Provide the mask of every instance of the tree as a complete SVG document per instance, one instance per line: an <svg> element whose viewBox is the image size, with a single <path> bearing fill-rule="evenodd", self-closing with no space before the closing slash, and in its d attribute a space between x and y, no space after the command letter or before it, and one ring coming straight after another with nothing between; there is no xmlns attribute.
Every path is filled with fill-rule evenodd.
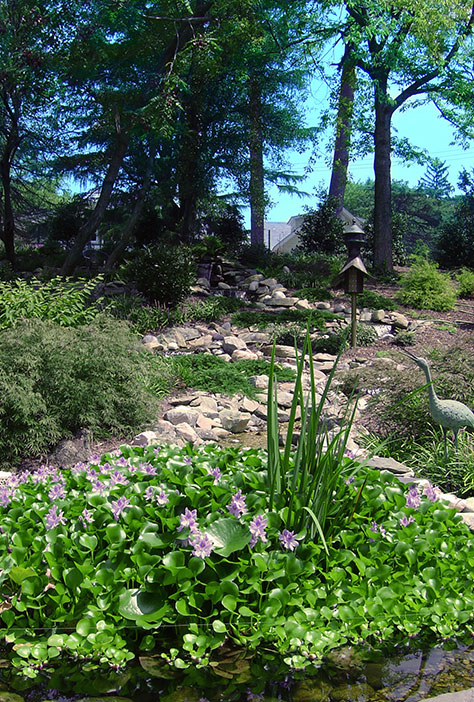
<svg viewBox="0 0 474 702"><path fill-rule="evenodd" d="M370 4L356 1L346 2L348 18L343 31L345 41L357 47L356 66L370 78L373 87L375 124L373 132L375 187L374 232L374 263L377 269L392 269L391 155L391 125L393 114L413 98L424 95L433 100L455 106L458 112L450 110L449 116L461 126L467 125L459 113L470 109L468 98L472 91L465 76L472 66L471 48L466 39L471 36L474 19L474 7L458 3L447 5L445 14L425 0L407 5L404 0L379 0ZM452 85L463 88L463 100L453 94Z"/></svg>
<svg viewBox="0 0 474 702"><path fill-rule="evenodd" d="M445 162L437 158L433 158L428 165L425 175L419 180L418 187L426 193L435 198L449 197L454 189L450 183L448 177L448 168Z"/></svg>
<svg viewBox="0 0 474 702"><path fill-rule="evenodd" d="M352 127L352 123L356 82L357 77L354 53L354 48L351 44L347 44L340 65L341 72L334 149L330 184L328 196L337 201L336 213L339 214L343 209L347 177Z"/></svg>
<svg viewBox="0 0 474 702"><path fill-rule="evenodd" d="M58 107L60 94L55 74L55 64L62 42L58 34L58 26L61 21L56 4L33 0L5 0L0 5L0 173L2 197L1 236L5 246L6 258L15 266L16 207L20 198L28 200L28 184L44 170L46 158L54 151L59 131Z"/></svg>
<svg viewBox="0 0 474 702"><path fill-rule="evenodd" d="M436 257L441 266L448 268L452 268L468 266L474 267L474 172L470 173L464 169L461 173L458 182L459 188L463 191L463 195L457 202L453 216L449 222L445 224L440 233L437 243Z"/></svg>

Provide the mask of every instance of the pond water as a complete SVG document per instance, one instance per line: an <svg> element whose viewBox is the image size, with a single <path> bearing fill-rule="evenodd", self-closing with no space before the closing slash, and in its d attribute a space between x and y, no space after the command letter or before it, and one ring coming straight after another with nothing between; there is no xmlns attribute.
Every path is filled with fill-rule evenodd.
<svg viewBox="0 0 474 702"><path fill-rule="evenodd" d="M474 647L458 646L452 649L434 648L427 651L414 651L397 656L368 655L349 648L338 651L320 668L311 672L290 670L270 657L261 658L248 656L244 651L234 649L222 652L220 659L214 662L213 669L189 669L178 671L168 668L159 656L144 655L140 660L141 665L130 666L125 671L97 670L85 663L60 663L52 673L42 674L35 682L13 675L5 660L0 662L0 702L43 702L48 701L65 702L91 699L102 702L235 702L415 702L425 698L474 686Z"/></svg>

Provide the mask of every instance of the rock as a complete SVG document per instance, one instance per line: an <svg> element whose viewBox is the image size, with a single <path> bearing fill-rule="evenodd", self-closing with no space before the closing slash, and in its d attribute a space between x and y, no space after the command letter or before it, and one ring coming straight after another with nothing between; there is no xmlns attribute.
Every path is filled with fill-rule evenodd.
<svg viewBox="0 0 474 702"><path fill-rule="evenodd" d="M462 512L461 515L462 519L471 530L472 531L474 531L474 513L468 512Z"/></svg>
<svg viewBox="0 0 474 702"><path fill-rule="evenodd" d="M405 315L395 312L391 314L392 323L393 322L394 327L402 329L408 329L409 325L409 322Z"/></svg>
<svg viewBox="0 0 474 702"><path fill-rule="evenodd" d="M183 405L171 409L164 413L164 419L168 421L175 426L181 423L186 423L193 427L195 426L200 413L198 410Z"/></svg>
<svg viewBox="0 0 474 702"><path fill-rule="evenodd" d="M325 310L330 310L331 308L331 306L329 302L321 301L316 304L316 309Z"/></svg>
<svg viewBox="0 0 474 702"><path fill-rule="evenodd" d="M293 359L296 358L296 352L294 347L285 345L275 345L275 357L282 358L289 358ZM273 345L264 345L261 349L264 355L268 356L272 356Z"/></svg>
<svg viewBox="0 0 474 702"><path fill-rule="evenodd" d="M196 427L196 432L201 440L206 441L210 441L217 442L219 437L218 436L216 432L212 429L205 429L198 427Z"/></svg>
<svg viewBox="0 0 474 702"><path fill-rule="evenodd" d="M277 306L286 307L291 307L295 305L299 298L291 297L276 297L272 296L269 300L266 301L266 304L273 307Z"/></svg>
<svg viewBox="0 0 474 702"><path fill-rule="evenodd" d="M141 340L143 344L149 344L158 343L158 340L156 336L149 334L145 334L142 338Z"/></svg>
<svg viewBox="0 0 474 702"><path fill-rule="evenodd" d="M24 697L12 692L6 691L0 691L0 702L24 702ZM128 702L133 702L130 700L128 700Z"/></svg>
<svg viewBox="0 0 474 702"><path fill-rule="evenodd" d="M222 410L219 414L222 423L222 427L226 430L232 433L239 433L244 432L247 427L250 417L250 415L233 410Z"/></svg>
<svg viewBox="0 0 474 702"><path fill-rule="evenodd" d="M235 350L247 350L246 344L243 340L236 336L225 336L222 344L222 348L225 353L232 355Z"/></svg>
<svg viewBox="0 0 474 702"><path fill-rule="evenodd" d="M201 334L198 330L193 327L180 327L179 330L180 333L186 342L188 342L201 336Z"/></svg>
<svg viewBox="0 0 474 702"><path fill-rule="evenodd" d="M202 442L202 440L197 433L189 423L185 422L180 423L176 424L175 429L177 436L187 442L198 445Z"/></svg>
<svg viewBox="0 0 474 702"><path fill-rule="evenodd" d="M246 332L240 335L240 338L248 344L262 344L260 343L268 344L270 341L270 335L266 333L260 332L255 332L249 331L251 332Z"/></svg>
<svg viewBox="0 0 474 702"><path fill-rule="evenodd" d="M346 308L345 305L339 303L334 306L334 310L333 308L334 313L344 313L346 312Z"/></svg>
<svg viewBox="0 0 474 702"><path fill-rule="evenodd" d="M80 431L71 439L65 439L60 441L52 453L48 457L48 462L53 465L66 467L74 465L79 462L87 460L92 452L91 432L85 429Z"/></svg>
<svg viewBox="0 0 474 702"><path fill-rule="evenodd" d="M210 283L208 279L206 278L201 277L197 279L196 284L201 287L205 288L210 289Z"/></svg>
<svg viewBox="0 0 474 702"><path fill-rule="evenodd" d="M277 395L278 405L285 408L290 408L292 404L293 400L293 394L288 392L280 391L278 391Z"/></svg>
<svg viewBox="0 0 474 702"><path fill-rule="evenodd" d="M267 389L269 384L269 377L266 375L260 375L256 376L250 376L248 379L251 385L256 388L261 389Z"/></svg>
<svg viewBox="0 0 474 702"><path fill-rule="evenodd" d="M191 402L191 406L197 407L199 412L206 417L214 418L218 416L218 404L215 398L207 396L203 396L197 398Z"/></svg>
<svg viewBox="0 0 474 702"><path fill-rule="evenodd" d="M222 290L230 290L231 288L232 287L228 284L224 282L219 282L217 287Z"/></svg>
<svg viewBox="0 0 474 702"><path fill-rule="evenodd" d="M246 412L253 413L256 409L257 408L259 403L253 400L246 397L244 397L241 403L240 408Z"/></svg>
<svg viewBox="0 0 474 702"><path fill-rule="evenodd" d="M144 431L133 438L131 445L134 446L146 446L150 444L154 443L160 438L157 432L153 431Z"/></svg>
<svg viewBox="0 0 474 702"><path fill-rule="evenodd" d="M465 507L465 511L472 512L474 512L474 497L469 497L464 499ZM1 479L1 472L0 474L0 481Z"/></svg>
<svg viewBox="0 0 474 702"><path fill-rule="evenodd" d="M214 420L210 418L203 415L200 415L195 426L196 431L200 436L199 429L204 430L211 430L214 428L215 424Z"/></svg>
<svg viewBox="0 0 474 702"><path fill-rule="evenodd" d="M296 309L307 310L308 310L312 309L312 305L305 299L299 299L295 304Z"/></svg>
<svg viewBox="0 0 474 702"><path fill-rule="evenodd" d="M380 310L375 310L372 312L371 321L375 323L380 322L382 322L385 318L386 314L384 310L382 309L378 309Z"/></svg>
<svg viewBox="0 0 474 702"><path fill-rule="evenodd" d="M187 346L192 349L203 348L207 348L211 345L212 341L212 335L203 335L205 336L200 336L187 341Z"/></svg>
<svg viewBox="0 0 474 702"><path fill-rule="evenodd" d="M410 468L394 459L390 458L376 456L372 456L371 458L366 461L366 463L369 467L378 469L379 470L386 470L391 472L396 475L404 475L413 474Z"/></svg>
<svg viewBox="0 0 474 702"><path fill-rule="evenodd" d="M237 349L232 353L231 357L233 362L240 360L258 360L259 357L258 354L247 349Z"/></svg>
<svg viewBox="0 0 474 702"><path fill-rule="evenodd" d="M251 281L248 285L248 289L250 292L254 292L258 290L259 286L259 282L257 281Z"/></svg>
<svg viewBox="0 0 474 702"><path fill-rule="evenodd" d="M277 290L273 292L272 297L272 298L280 300L286 298L286 296L283 291Z"/></svg>

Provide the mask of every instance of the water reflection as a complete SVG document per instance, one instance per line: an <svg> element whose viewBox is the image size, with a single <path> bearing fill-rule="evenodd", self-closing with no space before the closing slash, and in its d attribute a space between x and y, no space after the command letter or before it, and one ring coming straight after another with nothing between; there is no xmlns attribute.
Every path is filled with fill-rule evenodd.
<svg viewBox="0 0 474 702"><path fill-rule="evenodd" d="M415 702L427 697L468 688L474 685L474 648L459 645L451 650L436 648L426 651L417 651L390 658L365 651L356 651L349 647L333 653L321 667L310 672L290 670L271 655L252 656L243 651L229 650L210 669L189 669L182 671L171 670L160 656L146 655L139 659L140 665L129 666L125 671L97 670L92 664L85 662L61 662L53 669L43 670L35 682L17 675L5 660L0 661L0 702L78 702L84 700L99 702L220 702L334 702Z"/></svg>

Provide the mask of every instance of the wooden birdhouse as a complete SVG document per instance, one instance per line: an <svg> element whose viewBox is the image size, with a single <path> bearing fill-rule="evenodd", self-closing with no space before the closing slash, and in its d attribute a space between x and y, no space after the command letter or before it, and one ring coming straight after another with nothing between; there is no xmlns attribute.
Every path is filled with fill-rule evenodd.
<svg viewBox="0 0 474 702"><path fill-rule="evenodd" d="M364 280L369 277L371 277L368 273L364 264L360 256L347 260L344 266L332 284L336 287L343 283L345 293L362 293L364 286Z"/></svg>

